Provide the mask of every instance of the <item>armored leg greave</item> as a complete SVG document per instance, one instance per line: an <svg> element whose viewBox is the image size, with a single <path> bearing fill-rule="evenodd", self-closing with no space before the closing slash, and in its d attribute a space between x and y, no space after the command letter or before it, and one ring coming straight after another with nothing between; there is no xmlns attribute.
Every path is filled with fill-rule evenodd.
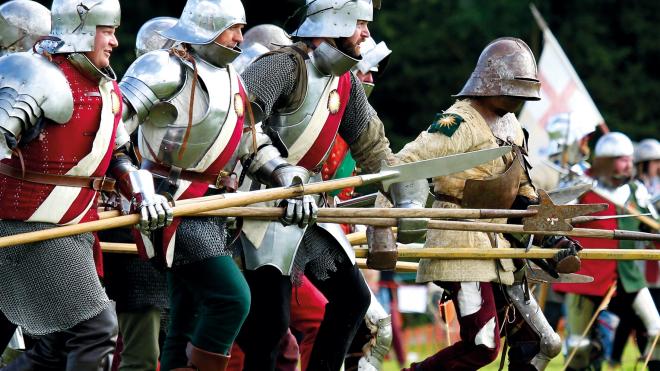
<svg viewBox="0 0 660 371"><path fill-rule="evenodd" d="M537 354L532 357L529 364L533 366L538 370L544 370L547 366L551 359L558 355L561 350L561 340L558 334L552 328L547 321L533 296L529 295L529 300L526 300L523 284L517 283L510 286L504 286L506 291L518 314L521 315L527 324L536 334L540 339L539 349Z"/></svg>
<svg viewBox="0 0 660 371"><path fill-rule="evenodd" d="M392 340L392 326L391 317L377 300L372 291L370 306L364 320L349 349L352 357L347 357L346 364L346 370L371 371L376 371L381 369L383 360L391 348Z"/></svg>

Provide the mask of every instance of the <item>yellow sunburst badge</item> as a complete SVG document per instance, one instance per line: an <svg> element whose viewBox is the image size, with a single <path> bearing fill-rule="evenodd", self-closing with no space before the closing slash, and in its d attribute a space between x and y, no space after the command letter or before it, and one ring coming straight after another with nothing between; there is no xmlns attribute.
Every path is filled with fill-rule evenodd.
<svg viewBox="0 0 660 371"><path fill-rule="evenodd" d="M113 89L110 94L111 96L112 113L115 115L118 114L121 108L120 104L120 100L118 95Z"/></svg>
<svg viewBox="0 0 660 371"><path fill-rule="evenodd" d="M331 114L335 114L339 111L341 104L341 99L339 94L337 90L335 89L330 92L328 99L328 103L327 107L330 113Z"/></svg>
<svg viewBox="0 0 660 371"><path fill-rule="evenodd" d="M444 127L448 127L453 125L456 123L456 119L452 116L448 116L444 117L438 121L438 124Z"/></svg>
<svg viewBox="0 0 660 371"><path fill-rule="evenodd" d="M444 114L438 113L435 118L433 122L427 131L431 133L438 132L450 137L454 134L464 120L461 116L451 113Z"/></svg>
<svg viewBox="0 0 660 371"><path fill-rule="evenodd" d="M242 96L238 93L237 92L234 96L234 109L238 117L243 117L244 113L244 102Z"/></svg>

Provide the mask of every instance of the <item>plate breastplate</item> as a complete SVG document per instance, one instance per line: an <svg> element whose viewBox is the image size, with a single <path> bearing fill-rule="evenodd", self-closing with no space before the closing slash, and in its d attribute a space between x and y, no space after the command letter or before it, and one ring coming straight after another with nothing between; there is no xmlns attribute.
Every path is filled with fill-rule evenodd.
<svg viewBox="0 0 660 371"><path fill-rule="evenodd" d="M194 87L194 100L192 108L192 124L182 157L180 155L188 126L190 101L193 90L194 69L191 63L183 62L186 66L186 80L182 88L173 96L167 100L154 105L144 123L140 125L139 138L140 151L146 158L185 169L190 169L195 167L209 150L225 127L230 125L225 125L229 110L233 108L238 91L232 91L231 79L235 73L232 67L218 68L207 63L195 56L197 71L197 81ZM155 154L158 159L153 159Z"/></svg>
<svg viewBox="0 0 660 371"><path fill-rule="evenodd" d="M323 96L326 86L332 82L332 76L323 74L316 68L311 60L305 60L308 80L304 99L302 103L298 108L291 112L284 113L280 112L274 112L268 120L267 124L278 133L284 144L289 148L295 143L310 122L311 118Z"/></svg>

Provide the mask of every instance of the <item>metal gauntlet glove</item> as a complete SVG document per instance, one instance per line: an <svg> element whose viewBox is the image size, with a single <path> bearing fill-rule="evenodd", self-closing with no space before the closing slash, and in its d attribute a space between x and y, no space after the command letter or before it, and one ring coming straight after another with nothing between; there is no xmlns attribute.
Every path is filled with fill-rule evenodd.
<svg viewBox="0 0 660 371"><path fill-rule="evenodd" d="M425 179L420 179L416 181L396 183L390 186L389 192L393 203L396 208L413 208L424 209L429 191L428 181ZM397 241L401 243L413 243L425 239L429 218L402 218L398 220Z"/></svg>
<svg viewBox="0 0 660 371"><path fill-rule="evenodd" d="M170 225L173 219L173 211L165 197L155 193L154 188L153 179L151 173L145 170L138 170L128 173L128 180L132 189L131 209L137 211L141 217L140 222L135 226L141 231L146 233L165 226Z"/></svg>
<svg viewBox="0 0 660 371"><path fill-rule="evenodd" d="M301 228L315 223L318 212L318 208L314 199L311 195L303 195L305 196L283 200L279 205L285 208L285 214L279 221L285 226L297 224ZM309 173L305 168L297 166L284 166L275 170L272 174L275 185L280 186L295 186L309 182Z"/></svg>

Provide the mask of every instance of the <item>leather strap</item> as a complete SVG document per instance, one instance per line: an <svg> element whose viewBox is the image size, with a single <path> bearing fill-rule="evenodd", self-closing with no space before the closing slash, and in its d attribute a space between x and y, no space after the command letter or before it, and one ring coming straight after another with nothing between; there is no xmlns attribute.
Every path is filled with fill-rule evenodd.
<svg viewBox="0 0 660 371"><path fill-rule="evenodd" d="M89 188L98 191L115 192L115 179L106 177L92 177L76 176L49 174L27 171L23 171L14 168L4 163L0 163L0 174L13 178L33 183L84 188Z"/></svg>
<svg viewBox="0 0 660 371"><path fill-rule="evenodd" d="M438 201L446 202L455 204L460 206L462 204L462 200L459 198L452 196L440 193L434 192L433 194L435 199Z"/></svg>
<svg viewBox="0 0 660 371"><path fill-rule="evenodd" d="M219 189L223 189L227 192L235 192L238 186L238 178L233 174L226 173L214 174L201 173L185 170L181 170L177 178L192 182L204 183L212 185ZM173 169L171 166L156 163L146 159L143 159L141 168L163 177L169 178Z"/></svg>

